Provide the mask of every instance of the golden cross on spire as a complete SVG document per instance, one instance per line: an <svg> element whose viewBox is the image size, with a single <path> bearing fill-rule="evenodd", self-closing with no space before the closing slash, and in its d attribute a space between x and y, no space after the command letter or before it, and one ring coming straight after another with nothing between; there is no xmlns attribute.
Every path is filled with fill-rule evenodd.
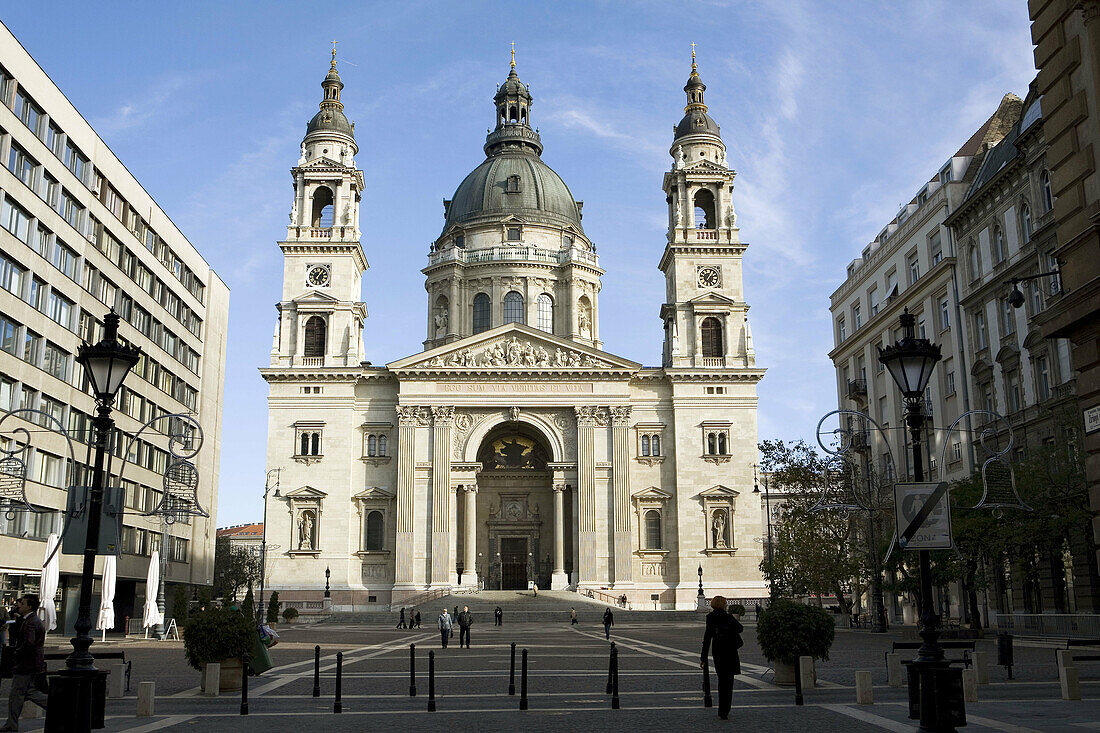
<svg viewBox="0 0 1100 733"><path fill-rule="evenodd" d="M516 66L515 61L515 42L511 42L511 69L515 69Z"/></svg>
<svg viewBox="0 0 1100 733"><path fill-rule="evenodd" d="M696 47L696 43L692 41L691 45L692 49L692 63L695 64L696 58L696 53L695 49Z"/></svg>
<svg viewBox="0 0 1100 733"><path fill-rule="evenodd" d="M336 52L337 40L334 39L332 42L332 65L335 66L336 58Z"/></svg>

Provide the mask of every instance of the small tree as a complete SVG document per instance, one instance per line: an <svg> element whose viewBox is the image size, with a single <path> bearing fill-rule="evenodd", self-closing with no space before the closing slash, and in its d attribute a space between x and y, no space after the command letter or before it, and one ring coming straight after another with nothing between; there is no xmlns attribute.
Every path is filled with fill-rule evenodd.
<svg viewBox="0 0 1100 733"><path fill-rule="evenodd" d="M266 612L266 621L269 623L277 623L279 618L281 603L279 600L278 591L272 591Z"/></svg>
<svg viewBox="0 0 1100 733"><path fill-rule="evenodd" d="M762 651L767 659L786 664L796 664L799 656L808 656L827 661L835 633L834 623L825 610L818 607L799 604L782 598L771 603L760 615L757 631L758 640Z"/></svg>
<svg viewBox="0 0 1100 733"><path fill-rule="evenodd" d="M181 585L177 585L175 589L173 601L173 616L176 621L178 627L182 627L186 625L189 617L189 609L186 586Z"/></svg>
<svg viewBox="0 0 1100 733"><path fill-rule="evenodd" d="M287 607L283 612L283 616L286 622L290 623L296 619L300 615L296 608L292 607Z"/></svg>
<svg viewBox="0 0 1100 733"><path fill-rule="evenodd" d="M245 617L251 621L254 621L256 615L254 595L251 585L249 585L244 599L240 606L240 611Z"/></svg>

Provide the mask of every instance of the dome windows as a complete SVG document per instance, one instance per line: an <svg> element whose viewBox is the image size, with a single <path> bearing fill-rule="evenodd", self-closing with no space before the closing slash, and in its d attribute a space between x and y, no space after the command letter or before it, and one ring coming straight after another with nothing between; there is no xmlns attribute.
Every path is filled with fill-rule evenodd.
<svg viewBox="0 0 1100 733"><path fill-rule="evenodd" d="M503 302L503 323L524 323L524 300L522 295L516 291L510 291L505 296Z"/></svg>
<svg viewBox="0 0 1100 733"><path fill-rule="evenodd" d="M479 293L474 297L473 304L473 312L472 329L474 334L480 333L488 330L491 326L491 304L489 296L485 293Z"/></svg>
<svg viewBox="0 0 1100 733"><path fill-rule="evenodd" d="M508 227L506 231L506 237L507 241L516 242L522 241L522 231L520 227Z"/></svg>
<svg viewBox="0 0 1100 733"><path fill-rule="evenodd" d="M536 304L537 306L537 327L544 332L553 333L553 300L550 295L543 293L538 296Z"/></svg>
<svg viewBox="0 0 1100 733"><path fill-rule="evenodd" d="M506 193L521 193L521 180L519 175L509 175L506 181Z"/></svg>

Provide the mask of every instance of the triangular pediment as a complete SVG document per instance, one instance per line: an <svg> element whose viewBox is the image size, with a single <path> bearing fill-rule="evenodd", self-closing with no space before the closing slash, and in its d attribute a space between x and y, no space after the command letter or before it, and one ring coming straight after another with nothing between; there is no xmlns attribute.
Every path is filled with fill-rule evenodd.
<svg viewBox="0 0 1100 733"><path fill-rule="evenodd" d="M672 498L671 494L656 487L648 487L632 495L632 499L636 501L665 501Z"/></svg>
<svg viewBox="0 0 1100 733"><path fill-rule="evenodd" d="M641 368L640 364L567 339L561 338L519 323L511 323L387 364L390 371L413 370L477 371L492 370L523 371L635 371Z"/></svg>
<svg viewBox="0 0 1100 733"><path fill-rule="evenodd" d="M396 497L396 493L380 487L369 487L355 495L351 498L361 500L391 500Z"/></svg>
<svg viewBox="0 0 1100 733"><path fill-rule="evenodd" d="M327 293L317 290L310 290L294 298L292 302L299 304L320 304L329 305L339 303L338 299Z"/></svg>
<svg viewBox="0 0 1100 733"><path fill-rule="evenodd" d="M688 300L692 304L711 304L734 305L738 302L734 299L716 292L708 291Z"/></svg>
<svg viewBox="0 0 1100 733"><path fill-rule="evenodd" d="M344 167L343 163L326 156L322 156L313 160L299 167L303 169L318 168Z"/></svg>
<svg viewBox="0 0 1100 733"><path fill-rule="evenodd" d="M731 171L727 168L707 159L701 159L684 165L681 170L688 171L695 173L705 173L726 174Z"/></svg>
<svg viewBox="0 0 1100 733"><path fill-rule="evenodd" d="M322 499L327 497L327 493L307 485L298 488L288 492L284 496L288 498L301 499Z"/></svg>
<svg viewBox="0 0 1100 733"><path fill-rule="evenodd" d="M721 485L716 485L699 493L699 498L724 499L734 498L739 496L739 492L734 489Z"/></svg>

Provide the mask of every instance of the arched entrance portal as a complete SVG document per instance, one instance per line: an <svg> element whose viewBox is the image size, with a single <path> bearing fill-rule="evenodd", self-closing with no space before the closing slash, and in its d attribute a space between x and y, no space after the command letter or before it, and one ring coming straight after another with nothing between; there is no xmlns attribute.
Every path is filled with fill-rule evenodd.
<svg viewBox="0 0 1100 733"><path fill-rule="evenodd" d="M488 589L526 589L532 581L545 589L549 587L553 568L554 537L552 477L547 465L552 455L544 437L534 427L521 422L506 422L495 427L483 437L476 457L482 468L477 479L475 546L477 571ZM464 516L458 526L467 525ZM470 557L464 550L459 557Z"/></svg>

